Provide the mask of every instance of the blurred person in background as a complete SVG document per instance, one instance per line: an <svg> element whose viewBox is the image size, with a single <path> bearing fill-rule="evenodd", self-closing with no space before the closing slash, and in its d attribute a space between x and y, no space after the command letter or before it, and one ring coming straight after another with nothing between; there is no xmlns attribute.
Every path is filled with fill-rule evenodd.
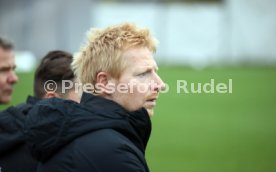
<svg viewBox="0 0 276 172"><path fill-rule="evenodd" d="M158 67L153 57L156 49L156 42L154 37L150 33L148 29L139 28L131 24L126 23L102 29L92 29L88 37L88 41L74 58L72 65L78 80L82 84L94 85L94 89L85 88L79 105L60 99L49 99L41 101L32 110L26 121L26 129L24 132L35 158L40 161L38 168L38 172L81 172L87 171L110 172L148 172L149 170L145 157L145 151L151 132L151 122L150 118L153 114L159 92L166 87L157 72ZM118 87L124 86L123 91Z"/></svg>
<svg viewBox="0 0 276 172"><path fill-rule="evenodd" d="M78 102L80 101L80 97L76 90L75 89L74 84L73 84L71 89L62 89L62 81L71 81L71 83L75 83L75 76L71 68L71 63L73 59L73 57L70 53L62 51L51 51L43 58L35 73L34 84L34 97L41 99L46 98L50 98L55 97L59 98L72 100ZM47 86L44 84L48 82L49 81L54 82L54 87L55 91L51 91L47 90Z"/></svg>
<svg viewBox="0 0 276 172"><path fill-rule="evenodd" d="M75 82L75 76L71 68L71 63L73 59L72 54L64 51L59 50L55 50L47 53L42 59L40 63L35 72L34 81L34 96L28 96L26 103L21 104L17 106L24 113L28 113L28 112L36 102L42 99L49 98L53 98L53 97L71 100L78 102L80 101L80 97L79 93L75 89L74 84L73 84L71 89L62 90L62 81L71 81L71 84ZM49 84L49 88L48 89L47 84Z"/></svg>
<svg viewBox="0 0 276 172"><path fill-rule="evenodd" d="M12 99L11 97L13 90L13 86L17 81L18 80L17 76L14 71L16 67L15 62L13 49L13 45L8 41L3 38L0 37L0 104L8 104L11 100Z"/></svg>
<svg viewBox="0 0 276 172"><path fill-rule="evenodd" d="M74 74L71 68L71 63L73 58L71 54L66 52L57 50L49 52L41 61L40 65L36 69L34 80L34 97L30 96L27 99L26 103L21 104L15 107L8 108L8 109L0 113L0 166L1 172L32 172L36 171L37 162L31 155L30 151L25 143L25 141L22 129L23 129L25 119L29 114L29 112L33 107L36 103L42 99L55 97L67 99L79 102L79 98L78 94L74 90L74 88L66 90L66 92L62 93L62 80L68 80L74 82L75 78ZM44 84L49 80L55 81L58 87L55 92L48 92L44 88Z"/></svg>

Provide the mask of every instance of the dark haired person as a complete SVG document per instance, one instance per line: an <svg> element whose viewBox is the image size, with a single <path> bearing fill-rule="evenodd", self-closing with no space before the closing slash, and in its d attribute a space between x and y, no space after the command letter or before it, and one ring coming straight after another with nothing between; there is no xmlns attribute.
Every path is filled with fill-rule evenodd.
<svg viewBox="0 0 276 172"><path fill-rule="evenodd" d="M71 68L71 63L73 59L72 55L69 53L62 51L51 51L43 58L35 73L34 84L34 96L39 99L56 97L66 99L73 100L77 102L79 102L79 96L77 90L75 90L74 84L75 78L74 74ZM54 81L54 88L56 85L56 90L54 91L44 90L47 89L45 84L49 81ZM72 89L62 89L62 81L67 81L63 83L67 83L69 81L71 81L72 85Z"/></svg>

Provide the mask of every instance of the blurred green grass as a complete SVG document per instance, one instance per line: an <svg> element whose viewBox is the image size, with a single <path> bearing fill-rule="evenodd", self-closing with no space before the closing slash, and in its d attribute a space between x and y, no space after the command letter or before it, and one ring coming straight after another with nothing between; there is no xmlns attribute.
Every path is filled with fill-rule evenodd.
<svg viewBox="0 0 276 172"><path fill-rule="evenodd" d="M182 172L186 171L191 172L271 172L276 171L276 108L275 104L276 96L276 67L215 67L198 70L185 67L169 67L161 66L159 72L163 80L169 85L170 89L168 93L160 94L154 117L152 119L153 125L153 129L150 141L147 148L146 157L150 168L152 172ZM229 79L233 79L233 94L184 94L186 93L177 94L176 86L177 80L186 80L189 82L210 82L210 79L215 79L215 82L222 82L226 83ZM20 81L16 85L12 104L17 104L24 101L27 95L32 94L33 77L33 73L27 74L19 74ZM2 106L1 109L8 107Z"/></svg>
<svg viewBox="0 0 276 172"><path fill-rule="evenodd" d="M160 68L160 75L164 81L166 81L170 87L169 93L163 94L159 97L158 103L153 120L153 130L150 142L147 151L147 158L151 171L166 172L170 171L175 172L264 172L269 172L276 171L276 108L275 104L276 94L276 67L239 67L217 68L209 68L202 70L194 70L187 68L168 68ZM186 80L189 82L210 82L210 79L215 79L215 82L222 82L226 83L229 79L233 79L233 94L177 94L176 85L176 80Z"/></svg>

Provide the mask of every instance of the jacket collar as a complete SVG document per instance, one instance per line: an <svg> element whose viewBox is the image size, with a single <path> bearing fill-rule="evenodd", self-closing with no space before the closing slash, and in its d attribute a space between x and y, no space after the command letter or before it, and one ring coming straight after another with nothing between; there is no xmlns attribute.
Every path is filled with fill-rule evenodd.
<svg viewBox="0 0 276 172"><path fill-rule="evenodd" d="M123 128L120 132L132 138L136 146L142 150L144 152L145 149L150 136L151 130L151 121L149 117L149 115L146 109L142 108L132 112L128 111L120 105L117 103L111 100L106 99L102 97L93 95L89 93L84 92L82 96L80 104L84 106L88 111L97 111L100 113L112 118L121 118L125 120L128 124L132 126L132 127L125 129L127 128Z"/></svg>
<svg viewBox="0 0 276 172"><path fill-rule="evenodd" d="M42 99L36 98L38 97L28 96L26 102L27 104L34 105L39 101Z"/></svg>

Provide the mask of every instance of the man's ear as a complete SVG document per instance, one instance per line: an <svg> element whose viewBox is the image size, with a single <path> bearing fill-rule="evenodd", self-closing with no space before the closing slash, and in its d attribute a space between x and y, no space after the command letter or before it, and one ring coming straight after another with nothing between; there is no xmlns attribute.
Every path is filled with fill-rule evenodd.
<svg viewBox="0 0 276 172"><path fill-rule="evenodd" d="M108 84L111 84L111 78L109 74L105 72L99 72L96 77L96 84L95 89L97 90L95 90L97 94L110 94L112 93L110 89L110 85Z"/></svg>
<svg viewBox="0 0 276 172"><path fill-rule="evenodd" d="M96 77L96 83L102 84L103 85L107 85L108 81L108 74L105 72L99 72Z"/></svg>
<svg viewBox="0 0 276 172"><path fill-rule="evenodd" d="M57 97L55 98L60 98L59 94L55 92L46 92L45 96L43 97L46 98L52 98Z"/></svg>

